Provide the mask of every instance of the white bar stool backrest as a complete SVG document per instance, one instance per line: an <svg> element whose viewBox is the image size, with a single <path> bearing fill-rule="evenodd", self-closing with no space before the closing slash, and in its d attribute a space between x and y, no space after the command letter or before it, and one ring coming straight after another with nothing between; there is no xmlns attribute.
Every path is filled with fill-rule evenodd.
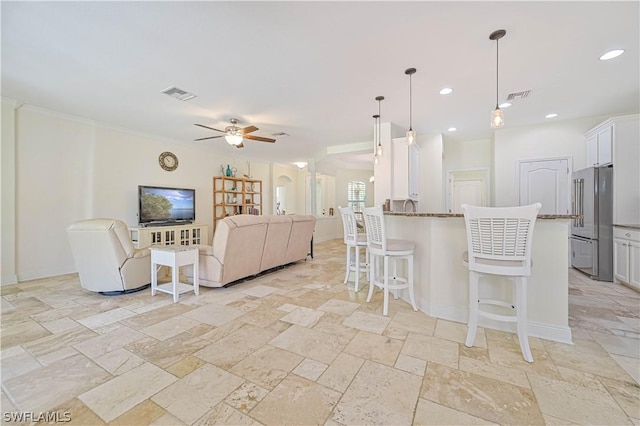
<svg viewBox="0 0 640 426"><path fill-rule="evenodd" d="M484 273L499 275L522 276L529 276L531 272L531 258L533 231L537 215L541 207L540 202L531 205L515 207L482 207L466 205L461 205L464 215L467 233L468 247L468 262L469 270Z"/></svg>
<svg viewBox="0 0 640 426"><path fill-rule="evenodd" d="M366 228L368 248L370 249L386 252L386 234L382 206L364 208L365 229Z"/></svg>
<svg viewBox="0 0 640 426"><path fill-rule="evenodd" d="M342 218L343 223L344 235L344 243L351 245L356 245L358 236L357 229L357 222L355 214L352 207L338 207Z"/></svg>

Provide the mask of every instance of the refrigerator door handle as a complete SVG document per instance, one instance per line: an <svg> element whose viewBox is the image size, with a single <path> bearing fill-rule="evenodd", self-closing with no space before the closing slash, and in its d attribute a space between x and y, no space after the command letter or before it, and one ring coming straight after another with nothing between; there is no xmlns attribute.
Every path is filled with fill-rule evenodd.
<svg viewBox="0 0 640 426"><path fill-rule="evenodd" d="M579 191L578 189L579 197L578 203L579 205L579 214L582 216L579 220L579 226L583 228L584 226L584 179L580 179L579 178L578 183Z"/></svg>

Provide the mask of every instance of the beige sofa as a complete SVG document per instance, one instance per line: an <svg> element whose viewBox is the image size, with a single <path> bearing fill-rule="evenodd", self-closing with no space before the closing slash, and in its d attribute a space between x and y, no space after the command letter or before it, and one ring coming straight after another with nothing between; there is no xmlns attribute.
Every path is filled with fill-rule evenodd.
<svg viewBox="0 0 640 426"><path fill-rule="evenodd" d="M210 287L220 287L240 279L256 275L267 270L305 259L309 252L316 220L314 216L302 215L238 215L225 218L217 223L213 239L212 246L199 245L200 255L199 261L200 285ZM184 272L187 277L193 277L193 268L186 267Z"/></svg>
<svg viewBox="0 0 640 426"><path fill-rule="evenodd" d="M132 243L127 225L122 221L114 219L102 219L98 218L79 221L72 224L67 228L68 236L76 266L79 274L81 286L87 290L104 293L123 292L144 288L151 282L151 258L149 248L136 249Z"/></svg>

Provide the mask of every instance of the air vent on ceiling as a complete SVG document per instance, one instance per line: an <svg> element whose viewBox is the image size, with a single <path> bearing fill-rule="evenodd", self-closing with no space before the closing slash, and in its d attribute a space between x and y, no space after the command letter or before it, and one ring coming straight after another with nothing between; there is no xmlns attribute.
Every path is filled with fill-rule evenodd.
<svg viewBox="0 0 640 426"><path fill-rule="evenodd" d="M526 98L530 94L531 90L524 90L526 91L517 92L509 94L507 98L508 101L512 101L513 100Z"/></svg>
<svg viewBox="0 0 640 426"><path fill-rule="evenodd" d="M184 101L185 101L193 98L197 96L193 94L185 91L174 86L168 88L161 91L161 92L179 100Z"/></svg>
<svg viewBox="0 0 640 426"><path fill-rule="evenodd" d="M289 136L290 135L284 132L275 132L277 133L273 133L272 136L277 137Z"/></svg>

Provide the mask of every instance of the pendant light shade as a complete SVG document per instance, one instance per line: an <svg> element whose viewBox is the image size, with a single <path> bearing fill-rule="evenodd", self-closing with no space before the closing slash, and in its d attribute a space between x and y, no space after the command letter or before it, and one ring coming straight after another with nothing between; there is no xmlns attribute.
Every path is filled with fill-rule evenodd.
<svg viewBox="0 0 640 426"><path fill-rule="evenodd" d="M406 140L408 145L413 145L416 141L415 133L412 128L412 75L416 73L417 70L414 68L409 68L405 70L405 75L409 75L410 83L410 100L409 104L410 108L410 125L409 129L406 134Z"/></svg>
<svg viewBox="0 0 640 426"><path fill-rule="evenodd" d="M502 111L499 107L498 95L499 71L499 62L498 64L499 56L499 40L506 35L506 31L502 29L501 30L497 30L490 34L490 40L496 40L496 104L495 109L491 112L491 127L495 129L500 128L504 126L504 117Z"/></svg>

